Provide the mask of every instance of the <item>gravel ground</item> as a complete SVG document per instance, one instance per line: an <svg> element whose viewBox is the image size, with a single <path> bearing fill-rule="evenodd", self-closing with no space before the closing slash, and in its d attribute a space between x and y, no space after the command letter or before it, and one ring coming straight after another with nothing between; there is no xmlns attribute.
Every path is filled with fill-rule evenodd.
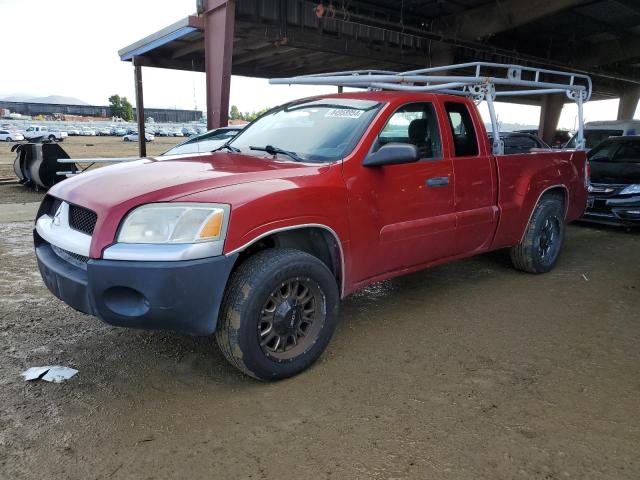
<svg viewBox="0 0 640 480"><path fill-rule="evenodd" d="M123 142L120 137L108 137L104 136L88 137L73 136L66 139L59 145L73 158L95 158L100 157L109 158L137 156L137 143L131 142ZM16 154L10 151L14 143L0 142L0 204L38 202L45 196L43 191L37 192L30 188L26 188L17 183L17 179L13 170L13 162ZM186 138L178 137L158 137L152 142L147 143L147 154L151 156L160 154ZM91 166L82 163L79 168L99 168L107 164L98 164Z"/></svg>
<svg viewBox="0 0 640 480"><path fill-rule="evenodd" d="M241 375L225 362L212 339L113 328L70 309L47 292L39 278L32 253L29 222L0 224L0 350L0 479L239 478L414 479L640 479L640 299L640 235L619 230L571 226L559 265L549 275L533 276L511 270L503 253L490 254L373 285L343 302L338 329L327 351L315 366L298 377L277 383L262 383ZM25 383L19 375L26 367L62 363L80 372L65 384Z"/></svg>
<svg viewBox="0 0 640 480"><path fill-rule="evenodd" d="M65 139L59 144L68 154L71 158L114 157L120 157L137 156L138 152L138 147L136 142L124 142L121 137L101 136L89 137L91 136L72 136ZM147 151L148 155L157 155L167 150L172 146L185 140L185 137L158 137L153 141L147 143ZM11 148L15 143L0 142L0 164L7 164L12 163L16 154L11 152Z"/></svg>

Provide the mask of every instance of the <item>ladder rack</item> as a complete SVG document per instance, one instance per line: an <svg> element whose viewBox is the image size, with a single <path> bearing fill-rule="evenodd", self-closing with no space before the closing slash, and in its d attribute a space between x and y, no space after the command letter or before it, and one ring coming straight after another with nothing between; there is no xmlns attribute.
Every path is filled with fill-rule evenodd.
<svg viewBox="0 0 640 480"><path fill-rule="evenodd" d="M493 135L493 151L495 155L504 153L504 144L500 137L494 102L497 98L535 95L564 94L578 106L578 122L577 149L585 149L584 130L583 103L591 99L592 89L592 81L589 75L508 64L481 62L466 63L399 72L376 70L362 70L295 76L296 77L270 79L270 84L328 85L384 90L453 94L470 97L477 102L487 101L491 120Z"/></svg>

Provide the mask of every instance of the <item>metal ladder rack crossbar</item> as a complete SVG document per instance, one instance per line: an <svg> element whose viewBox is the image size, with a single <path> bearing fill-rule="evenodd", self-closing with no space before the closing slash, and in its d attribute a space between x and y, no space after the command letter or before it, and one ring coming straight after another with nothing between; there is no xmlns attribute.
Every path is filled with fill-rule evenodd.
<svg viewBox="0 0 640 480"><path fill-rule="evenodd" d="M471 62L462 64L450 65L400 72L376 70L359 70L270 79L270 84L328 85L376 90L390 90L412 92L441 93L471 97L477 102L487 101L492 126L494 154L504 154L504 144L500 137L494 102L497 98L534 95L563 94L576 103L578 108L578 120L577 149L585 149L583 103L591 99L592 89L591 77L583 74L516 65L484 62Z"/></svg>

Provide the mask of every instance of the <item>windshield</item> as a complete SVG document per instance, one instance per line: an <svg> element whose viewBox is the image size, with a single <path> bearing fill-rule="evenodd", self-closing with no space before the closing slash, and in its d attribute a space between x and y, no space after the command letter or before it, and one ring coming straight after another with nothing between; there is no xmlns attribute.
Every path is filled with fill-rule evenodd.
<svg viewBox="0 0 640 480"><path fill-rule="evenodd" d="M305 161L312 162L332 162L343 158L351 152L379 109L380 104L374 101L333 98L292 103L279 107L268 112L247 127L235 138L228 143L246 154L257 154L250 147L262 147L270 146L293 153ZM280 155L281 160L293 160L290 156Z"/></svg>
<svg viewBox="0 0 640 480"><path fill-rule="evenodd" d="M229 140L237 135L240 130L236 129L223 128L221 129L217 129L191 138L173 147L162 154L163 155L170 155L195 153L210 152L223 145Z"/></svg>
<svg viewBox="0 0 640 480"><path fill-rule="evenodd" d="M628 163L640 163L640 140L626 141L623 142L610 140L606 140L589 152L589 160L592 162L605 162Z"/></svg>

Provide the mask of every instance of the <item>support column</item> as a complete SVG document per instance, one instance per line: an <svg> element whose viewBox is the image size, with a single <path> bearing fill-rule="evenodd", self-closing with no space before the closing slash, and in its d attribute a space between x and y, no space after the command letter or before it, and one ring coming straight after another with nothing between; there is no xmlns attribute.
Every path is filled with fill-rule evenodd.
<svg viewBox="0 0 640 480"><path fill-rule="evenodd" d="M633 119L636 110L640 99L640 87L636 86L624 90L621 95L617 115L617 120L629 120Z"/></svg>
<svg viewBox="0 0 640 480"><path fill-rule="evenodd" d="M146 146L145 123L144 121L145 117L143 95L143 84L142 79L141 66L137 64L137 58L133 57L132 61L134 68L135 95L136 99L136 112L138 128L138 139L139 157L146 157Z"/></svg>
<svg viewBox="0 0 640 480"><path fill-rule="evenodd" d="M228 122L230 86L233 46L235 14L235 0L205 0L205 7L203 12L205 36L205 58L207 101L207 125L209 129L227 126Z"/></svg>
<svg viewBox="0 0 640 480"><path fill-rule="evenodd" d="M561 112L564 105L565 96L561 94L548 94L543 96L542 95L539 129L538 134L544 141L551 145L556 132Z"/></svg>

